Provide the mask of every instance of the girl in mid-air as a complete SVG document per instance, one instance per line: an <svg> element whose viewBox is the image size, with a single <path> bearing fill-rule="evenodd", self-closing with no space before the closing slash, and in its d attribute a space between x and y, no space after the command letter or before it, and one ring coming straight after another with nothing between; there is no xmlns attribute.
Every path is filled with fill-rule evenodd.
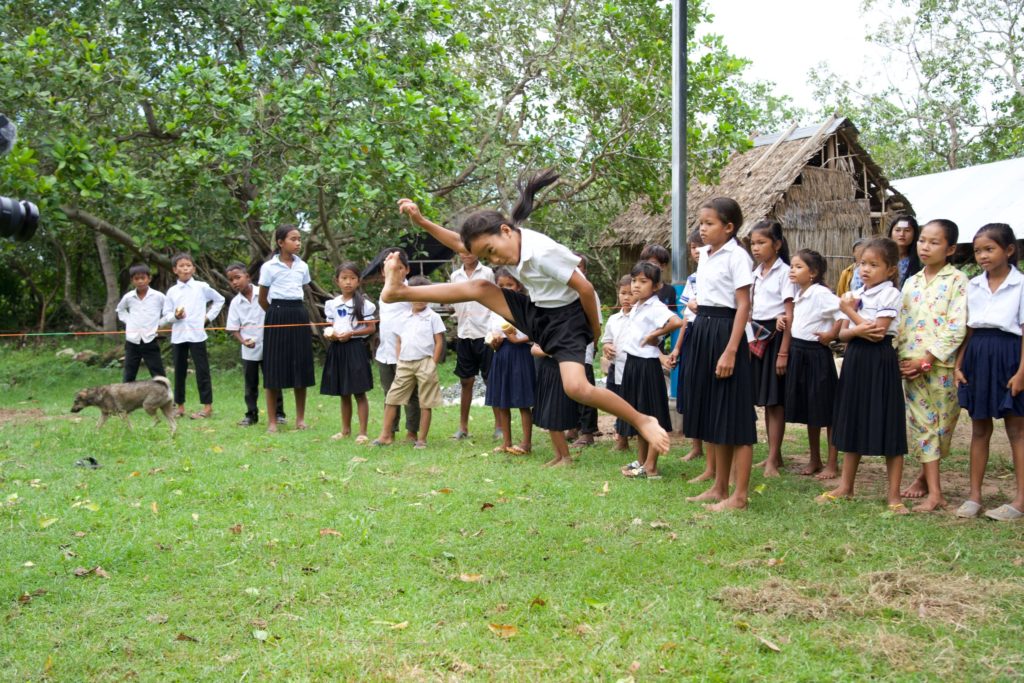
<svg viewBox="0 0 1024 683"><path fill-rule="evenodd" d="M472 253L491 264L507 266L530 294L501 289L493 283L481 280L425 286L412 288L402 284L400 264L392 254L384 264L385 285L381 293L382 302L419 301L447 304L475 301L483 304L514 325L557 361L565 392L574 400L613 414L631 423L657 453L668 452L668 434L655 417L642 415L621 398L605 388L592 386L586 379L584 362L587 344L600 337L600 318L595 290L578 269L580 258L547 236L520 226L533 210L534 198L539 191L557 181L559 176L550 170L535 175L523 188L510 218L494 210L478 211L467 217L458 233L427 220L412 200L400 199L399 210L443 244L458 253Z"/></svg>

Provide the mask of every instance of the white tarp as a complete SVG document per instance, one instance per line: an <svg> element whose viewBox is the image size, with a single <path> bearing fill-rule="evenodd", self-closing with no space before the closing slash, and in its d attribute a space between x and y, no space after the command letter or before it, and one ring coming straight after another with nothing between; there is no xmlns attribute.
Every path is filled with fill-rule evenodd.
<svg viewBox="0 0 1024 683"><path fill-rule="evenodd" d="M1024 239L1024 157L894 181L892 185L909 200L920 223L937 218L945 218L954 221L960 228L960 243L969 243L978 229L984 224L996 222L1009 224L1014 230L1018 239Z"/></svg>

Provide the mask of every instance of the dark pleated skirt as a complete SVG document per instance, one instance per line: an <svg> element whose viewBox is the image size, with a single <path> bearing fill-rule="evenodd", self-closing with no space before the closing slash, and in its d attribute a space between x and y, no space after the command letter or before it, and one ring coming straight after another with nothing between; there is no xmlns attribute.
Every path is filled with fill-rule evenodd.
<svg viewBox="0 0 1024 683"><path fill-rule="evenodd" d="M579 405L564 393L558 361L551 357L545 357L539 361L535 386L535 398L533 416L533 422L536 427L552 431L563 431L575 428L579 420Z"/></svg>
<svg viewBox="0 0 1024 683"><path fill-rule="evenodd" d="M264 348L264 384L267 389L279 389L315 386L315 376L313 364L312 337L309 325L309 317L302 300L281 300L271 302L265 317ZM273 327L276 325L294 325L289 327Z"/></svg>
<svg viewBox="0 0 1024 683"><path fill-rule="evenodd" d="M621 394L624 400L642 414L655 417L666 431L671 431L672 427L663 372L659 359L655 358L644 358L628 355L624 369L621 387ZM629 422L618 420L615 426L619 434L627 437L639 435L637 431Z"/></svg>
<svg viewBox="0 0 1024 683"><path fill-rule="evenodd" d="M784 401L786 422L804 424L813 427L830 427L832 423L838 376L832 351L822 344L794 338L791 342L786 377Z"/></svg>
<svg viewBox="0 0 1024 683"><path fill-rule="evenodd" d="M855 454L893 457L905 455L907 451L905 403L897 353L892 344L892 337L888 336L878 343L859 338L855 338L847 344L841 374L838 381L833 417L833 441L838 450Z"/></svg>
<svg viewBox="0 0 1024 683"><path fill-rule="evenodd" d="M699 307L697 320L691 336L686 342L688 346L683 372L685 379L683 383L683 431L687 437L700 439L713 444L730 445L750 445L756 441L753 383L749 351L743 342L737 354L733 373L729 378L720 379L715 376L716 366L729 341L736 312L732 309L716 307Z"/></svg>
<svg viewBox="0 0 1024 683"><path fill-rule="evenodd" d="M777 360L781 347L784 335L776 332L777 320L769 320L755 321L774 333L767 346L763 357L759 358L751 353L751 362L754 386L755 406L769 406L784 405L786 376L777 374L775 369Z"/></svg>
<svg viewBox="0 0 1024 683"><path fill-rule="evenodd" d="M373 387L373 378L367 345L364 339L360 338L342 342L329 342L320 388L321 395L338 396L348 396L369 392Z"/></svg>
<svg viewBox="0 0 1024 683"><path fill-rule="evenodd" d="M491 363L485 397L485 405L508 409L533 407L535 399L535 370L529 344L513 344L505 341L494 354Z"/></svg>
<svg viewBox="0 0 1024 683"><path fill-rule="evenodd" d="M969 384L958 388L958 399L961 406L966 409L972 419L999 419L1008 416L1024 416L1024 392L1013 398L1007 384L1020 365L1021 336L1007 333L1002 330L974 328L963 357L962 370Z"/></svg>
<svg viewBox="0 0 1024 683"><path fill-rule="evenodd" d="M677 360L676 387L676 412L683 413L684 374L685 360L691 334L697 320L692 320L687 325L684 331L679 356Z"/></svg>

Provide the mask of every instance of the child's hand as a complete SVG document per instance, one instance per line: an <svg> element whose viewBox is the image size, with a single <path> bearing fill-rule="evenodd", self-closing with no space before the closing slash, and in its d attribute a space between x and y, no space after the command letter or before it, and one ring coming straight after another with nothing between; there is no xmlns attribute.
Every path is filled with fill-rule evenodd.
<svg viewBox="0 0 1024 683"><path fill-rule="evenodd" d="M668 360L673 368L678 364L679 356L679 349L674 349L668 356Z"/></svg>
<svg viewBox="0 0 1024 683"><path fill-rule="evenodd" d="M829 346L836 338L836 335L833 334L831 330L830 331L815 334L819 343L825 346Z"/></svg>
<svg viewBox="0 0 1024 683"><path fill-rule="evenodd" d="M179 320L184 319L186 314L184 307L178 306L175 311L175 318Z"/></svg>
<svg viewBox="0 0 1024 683"><path fill-rule="evenodd" d="M776 317L776 328L777 332L783 332L787 329L789 322L789 318L784 314Z"/></svg>
<svg viewBox="0 0 1024 683"><path fill-rule="evenodd" d="M659 360L662 367L666 372L671 372L674 368L675 364L672 360L670 355L660 354L659 356Z"/></svg>
<svg viewBox="0 0 1024 683"><path fill-rule="evenodd" d="M845 315L849 316L857 311L860 303L860 300L848 292L840 300L839 308Z"/></svg>
<svg viewBox="0 0 1024 683"><path fill-rule="evenodd" d="M346 342L352 339L353 333L350 331L340 333L336 333L334 337L335 340L341 342Z"/></svg>
<svg viewBox="0 0 1024 683"><path fill-rule="evenodd" d="M652 334L645 337L644 338L640 346L648 346L646 345L654 346L658 346L659 340L659 335Z"/></svg>
<svg viewBox="0 0 1024 683"><path fill-rule="evenodd" d="M692 312L696 313L698 309L698 304L697 299L694 297L688 301L687 306L688 310Z"/></svg>
<svg viewBox="0 0 1024 683"><path fill-rule="evenodd" d="M905 379L915 379L920 373L919 368L915 361L909 360L900 360L899 365L901 376Z"/></svg>
<svg viewBox="0 0 1024 683"><path fill-rule="evenodd" d="M785 376L788 366L788 352L786 353L780 352L777 357L776 362L775 369L777 376Z"/></svg>
<svg viewBox="0 0 1024 683"><path fill-rule="evenodd" d="M615 345L610 342L602 346L602 353L604 358L608 360L614 360L616 353Z"/></svg>
<svg viewBox="0 0 1024 683"><path fill-rule="evenodd" d="M243 338L242 344L248 348L254 348L256 345L255 339L251 338Z"/></svg>
<svg viewBox="0 0 1024 683"><path fill-rule="evenodd" d="M723 352L716 365L715 376L720 379L724 379L732 376L735 365L736 352L727 349Z"/></svg>
<svg viewBox="0 0 1024 683"><path fill-rule="evenodd" d="M398 203L399 213L408 215L408 216L412 222L418 224L423 217L417 204L411 200L406 198L401 198Z"/></svg>
<svg viewBox="0 0 1024 683"><path fill-rule="evenodd" d="M869 322L867 321L855 326L852 330L853 334L869 341L876 342L881 341L885 336L886 330L877 326L873 321Z"/></svg>
<svg viewBox="0 0 1024 683"><path fill-rule="evenodd" d="M960 388L962 386L968 386L968 381L966 377L961 368L957 367L954 372L954 379L956 388Z"/></svg>
<svg viewBox="0 0 1024 683"><path fill-rule="evenodd" d="M1024 391L1024 375L1019 372L1012 376L1007 384L1007 388L1010 388L1011 396L1016 397Z"/></svg>

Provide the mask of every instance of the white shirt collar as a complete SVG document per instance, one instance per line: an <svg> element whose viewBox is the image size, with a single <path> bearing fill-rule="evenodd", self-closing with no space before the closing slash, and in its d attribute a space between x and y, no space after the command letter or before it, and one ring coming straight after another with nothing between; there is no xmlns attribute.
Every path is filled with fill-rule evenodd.
<svg viewBox="0 0 1024 683"><path fill-rule="evenodd" d="M1010 270L1007 276L997 289L996 292L998 292L1005 288L1015 286L1021 283L1024 279L1024 275L1016 268L1011 266ZM991 292L988 282L988 278L987 273L983 273L975 278L971 279L970 283L987 291Z"/></svg>

